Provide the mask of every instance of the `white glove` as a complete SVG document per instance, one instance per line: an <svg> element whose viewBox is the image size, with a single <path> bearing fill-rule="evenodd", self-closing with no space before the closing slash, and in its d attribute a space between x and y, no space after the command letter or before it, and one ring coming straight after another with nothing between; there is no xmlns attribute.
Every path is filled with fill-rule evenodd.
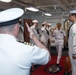
<svg viewBox="0 0 76 75"><path fill-rule="evenodd" d="M44 31L45 29L45 27L42 27L41 30Z"/></svg>

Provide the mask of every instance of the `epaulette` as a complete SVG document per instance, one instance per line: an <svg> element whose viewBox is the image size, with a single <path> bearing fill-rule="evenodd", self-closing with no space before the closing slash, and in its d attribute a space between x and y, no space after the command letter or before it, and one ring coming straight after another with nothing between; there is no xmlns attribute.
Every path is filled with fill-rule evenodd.
<svg viewBox="0 0 76 75"><path fill-rule="evenodd" d="M26 42L22 41L18 41L18 42L23 43L26 45L35 46L33 44Z"/></svg>

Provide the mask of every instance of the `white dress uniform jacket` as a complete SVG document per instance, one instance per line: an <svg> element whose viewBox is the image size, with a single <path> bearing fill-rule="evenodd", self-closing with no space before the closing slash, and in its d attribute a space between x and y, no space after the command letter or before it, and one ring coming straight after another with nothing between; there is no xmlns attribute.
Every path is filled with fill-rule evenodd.
<svg viewBox="0 0 76 75"><path fill-rule="evenodd" d="M64 36L66 36L66 35L65 31L61 29L59 31L58 29L54 31L55 41L55 42L57 45L59 41L60 42L64 43Z"/></svg>
<svg viewBox="0 0 76 75"><path fill-rule="evenodd" d="M61 40L59 39L64 40L64 36L66 36L66 35L65 31L60 29L59 31L58 29L54 31L55 39L57 39Z"/></svg>
<svg viewBox="0 0 76 75"><path fill-rule="evenodd" d="M40 37L39 31L37 31L35 26L33 26L35 25L31 26L31 28L34 33L34 34L39 41L40 39L39 35ZM31 40L29 41L33 44L36 44Z"/></svg>
<svg viewBox="0 0 76 75"><path fill-rule="evenodd" d="M23 43L18 42L14 36L6 34L0 34L0 75L30 75L30 70L32 63L38 64L42 64L42 65L47 63L49 60L49 55L48 51L44 50L45 49L40 49L40 48L36 46L32 46L26 45Z"/></svg>
<svg viewBox="0 0 76 75"><path fill-rule="evenodd" d="M76 59L73 59L72 56L74 54L76 54L76 22L71 26L70 30L69 35L68 45L69 43L69 54L72 66L72 75L76 75Z"/></svg>

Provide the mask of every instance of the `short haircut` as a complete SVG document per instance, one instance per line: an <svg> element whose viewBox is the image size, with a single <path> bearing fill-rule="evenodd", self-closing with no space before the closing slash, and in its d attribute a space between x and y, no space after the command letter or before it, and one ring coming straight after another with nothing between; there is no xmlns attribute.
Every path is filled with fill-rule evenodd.
<svg viewBox="0 0 76 75"><path fill-rule="evenodd" d="M76 13L71 13L72 17L74 15L76 18Z"/></svg>
<svg viewBox="0 0 76 75"><path fill-rule="evenodd" d="M7 26L0 26L0 32L3 33L10 32L10 34L13 30L15 26L15 24Z"/></svg>
<svg viewBox="0 0 76 75"><path fill-rule="evenodd" d="M58 26L61 26L61 23L57 23Z"/></svg>

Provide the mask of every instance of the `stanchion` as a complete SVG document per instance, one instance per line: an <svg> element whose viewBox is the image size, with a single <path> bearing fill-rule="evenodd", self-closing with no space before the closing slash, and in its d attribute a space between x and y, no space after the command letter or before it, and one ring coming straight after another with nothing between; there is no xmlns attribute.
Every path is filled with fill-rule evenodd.
<svg viewBox="0 0 76 75"><path fill-rule="evenodd" d="M64 75L71 75L72 70L71 69L71 65L70 58L68 57L66 57L64 64Z"/></svg>

